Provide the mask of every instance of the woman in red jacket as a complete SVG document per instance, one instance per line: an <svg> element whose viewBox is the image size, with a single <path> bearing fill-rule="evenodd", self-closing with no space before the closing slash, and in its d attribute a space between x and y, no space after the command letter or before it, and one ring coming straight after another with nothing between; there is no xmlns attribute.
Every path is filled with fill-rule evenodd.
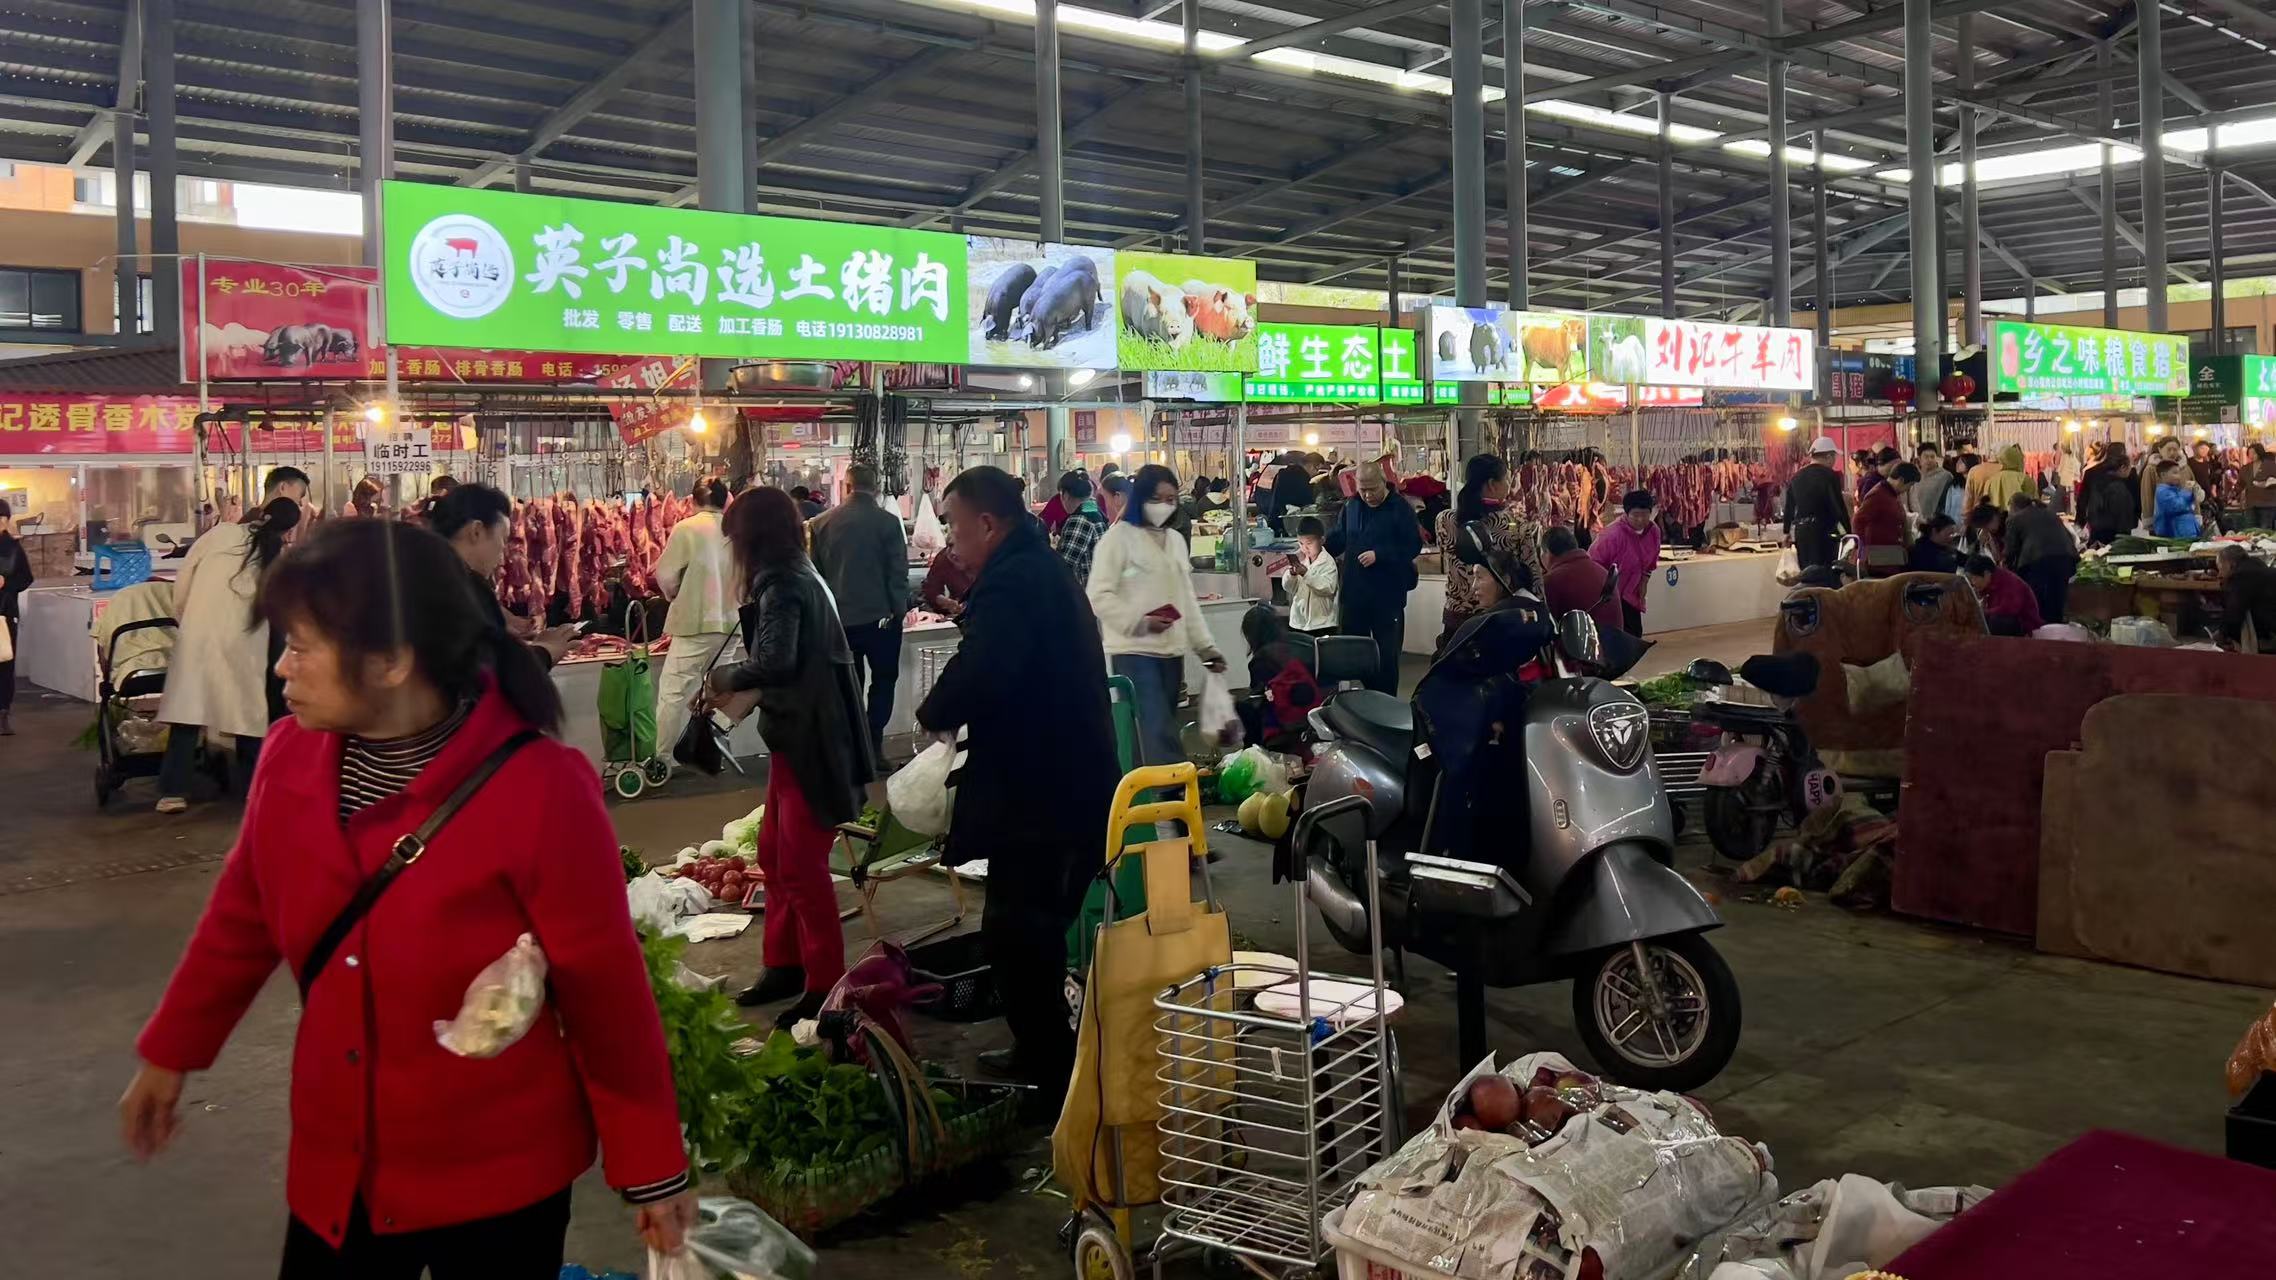
<svg viewBox="0 0 2276 1280"><path fill-rule="evenodd" d="M591 767L574 748L536 733L557 727L559 698L527 650L490 622L453 550L433 534L392 521L335 521L278 560L261 591L261 608L288 639L277 669L292 718L275 726L251 787L241 830L187 951L137 1045L143 1064L119 1104L127 1145L145 1160L171 1142L185 1073L206 1068L280 961L302 978L302 1012L293 1053L284 1277L554 1277L561 1265L571 1183L592 1164L597 1138L609 1182L638 1206L638 1230L653 1248L676 1250L695 1210L662 1031L625 901L616 845ZM488 1057L464 1057L438 1040L437 1026L458 1014L471 981L528 933L548 963L543 1006ZM399 872L326 956L311 956L353 898L389 866ZM465 782L502 759L440 826L425 830Z"/></svg>

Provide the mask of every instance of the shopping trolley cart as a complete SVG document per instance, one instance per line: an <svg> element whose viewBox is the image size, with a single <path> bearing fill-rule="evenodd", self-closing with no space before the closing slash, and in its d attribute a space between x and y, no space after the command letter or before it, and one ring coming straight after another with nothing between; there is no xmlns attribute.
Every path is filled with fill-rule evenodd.
<svg viewBox="0 0 2276 1280"><path fill-rule="evenodd" d="M1117 1280L1135 1275L1139 1256L1131 1247L1130 1198L1139 1185L1152 1184L1164 1209L1159 1235L1142 1253L1154 1269L1187 1252L1230 1261L1266 1278L1292 1275L1317 1268L1328 1252L1320 1231L1321 1217L1341 1204L1358 1174L1394 1150L1402 1135L1400 1071L1388 1020L1398 1001L1385 982L1379 945L1367 979L1315 974L1309 966L1308 893L1298 881L1296 955L1291 967L1219 962L1162 988L1153 1000L1156 1102L1150 1159L1133 1174L1137 1125L1104 1131L1106 1194L1073 1223L1077 1280ZM1362 802L1350 796L1299 818L1300 832ZM1367 849L1370 887L1375 883L1373 841Z"/></svg>

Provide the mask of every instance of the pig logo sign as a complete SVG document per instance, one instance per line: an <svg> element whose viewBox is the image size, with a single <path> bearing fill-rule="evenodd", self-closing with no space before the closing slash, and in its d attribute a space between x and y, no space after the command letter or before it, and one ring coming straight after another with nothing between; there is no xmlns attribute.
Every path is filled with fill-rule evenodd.
<svg viewBox="0 0 2276 1280"><path fill-rule="evenodd" d="M438 312L456 319L469 320L483 317L498 309L509 297L515 276L514 254L504 237L485 220L462 214L446 214L427 223L413 239L409 251L410 276L422 298Z"/></svg>

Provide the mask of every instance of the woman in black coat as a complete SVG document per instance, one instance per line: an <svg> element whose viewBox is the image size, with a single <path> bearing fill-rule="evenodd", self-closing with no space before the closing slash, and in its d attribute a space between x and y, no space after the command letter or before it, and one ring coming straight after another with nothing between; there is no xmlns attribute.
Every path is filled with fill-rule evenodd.
<svg viewBox="0 0 2276 1280"><path fill-rule="evenodd" d="M14 534L11 510L6 502L0 500L0 627L7 628L8 660L0 663L0 736L13 735L11 719L15 677L13 656L19 628L19 600L23 590L34 581L28 555Z"/></svg>
<svg viewBox="0 0 2276 1280"><path fill-rule="evenodd" d="M844 970L844 943L827 859L836 826L859 816L862 788L877 776L860 686L833 599L805 552L803 519L794 499L777 488L748 490L727 509L722 528L748 584L740 621L747 655L739 664L714 670L707 685L714 697L756 690L760 731L769 751L766 809L755 852L768 891L761 952L765 972L737 998L746 1007L799 995L799 1001L776 1020L782 1026L813 1017Z"/></svg>

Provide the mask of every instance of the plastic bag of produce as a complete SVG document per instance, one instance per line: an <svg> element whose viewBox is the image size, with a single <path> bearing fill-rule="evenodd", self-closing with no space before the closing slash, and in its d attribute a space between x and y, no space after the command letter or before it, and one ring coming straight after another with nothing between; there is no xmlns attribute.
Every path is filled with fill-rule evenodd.
<svg viewBox="0 0 2276 1280"><path fill-rule="evenodd" d="M666 876L658 872L651 872L627 883L628 906L635 923L662 934L682 919L704 913L714 905L714 898L703 886L688 876Z"/></svg>
<svg viewBox="0 0 2276 1280"><path fill-rule="evenodd" d="M438 1044L456 1055L478 1059L494 1057L519 1041L535 1021L545 1002L546 957L532 935L523 933L513 947L481 970L467 988L460 1009L452 1020L437 1020L433 1025Z"/></svg>
<svg viewBox="0 0 2276 1280"><path fill-rule="evenodd" d="M1290 789L1290 767L1284 759L1253 745L1228 757L1219 768L1217 786L1220 802L1237 805L1253 794L1276 794Z"/></svg>
<svg viewBox="0 0 2276 1280"><path fill-rule="evenodd" d="M1206 674L1197 706L1196 729L1211 746L1229 745L1240 740L1243 730L1231 693L1223 677L1213 672Z"/></svg>
<svg viewBox="0 0 2276 1280"><path fill-rule="evenodd" d="M1333 1223L1332 1241L1368 1259L1410 1272L1479 1280L1600 1274L1608 1280L1667 1276L1685 1261L1692 1244L1750 1216L1777 1198L1766 1149L1720 1133L1700 1106L1676 1094L1631 1089L1582 1073L1558 1054L1529 1055L1496 1073L1489 1057L1458 1084L1432 1126L1359 1177L1353 1199Z"/></svg>
<svg viewBox="0 0 2276 1280"><path fill-rule="evenodd" d="M920 835L935 836L943 834L948 830L953 800L950 778L959 759L956 746L937 741L892 775L887 783L888 808L895 821Z"/></svg>
<svg viewBox="0 0 2276 1280"><path fill-rule="evenodd" d="M2140 647L2175 647L2177 642L2171 630L2160 620L2138 616L2127 616L2113 619L2110 625L2110 640L2116 644Z"/></svg>
<svg viewBox="0 0 2276 1280"><path fill-rule="evenodd" d="M755 1280L807 1280L814 1272L815 1254L811 1249L754 1203L731 1197L703 1197L698 1202L698 1225L689 1231L683 1252L714 1269L662 1274L673 1280L683 1275L698 1280L713 1280L713 1276L751 1277Z"/></svg>

